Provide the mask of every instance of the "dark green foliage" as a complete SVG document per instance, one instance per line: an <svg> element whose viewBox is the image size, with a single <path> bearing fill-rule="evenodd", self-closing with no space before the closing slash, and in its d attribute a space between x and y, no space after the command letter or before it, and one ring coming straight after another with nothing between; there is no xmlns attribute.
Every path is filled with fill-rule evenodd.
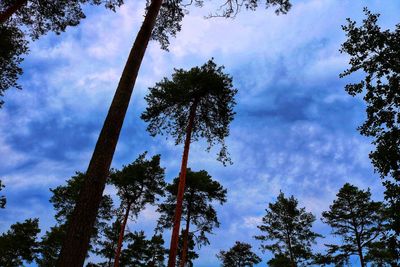
<svg viewBox="0 0 400 267"><path fill-rule="evenodd" d="M23 28L32 39L36 39L50 31L52 31L58 34L64 31L69 26L74 26L78 25L80 21L86 17L83 11L83 6L87 4L94 5L104 5L108 8L114 10L118 6L122 5L124 0L61 0L57 1L47 0L28 0L17 12L13 14L12 21L16 22L19 28ZM2 0L0 3L0 13L2 13L9 7L15 4L16 0Z"/></svg>
<svg viewBox="0 0 400 267"><path fill-rule="evenodd" d="M67 180L67 185L63 185L49 190L54 194L50 199L50 201L53 205L56 211L55 217L58 223L61 224L67 223L69 217L74 207L78 197L79 191L85 178L85 174L77 171L76 175L71 177L71 179ZM112 210L113 203L111 197L108 195L104 195L101 202L98 216L98 220L96 224L98 227L102 227L108 221L112 219L113 213L113 208Z"/></svg>
<svg viewBox="0 0 400 267"><path fill-rule="evenodd" d="M234 116L233 108L235 104L234 97L237 92L232 86L232 78L223 72L223 67L219 67L211 60L200 67L195 67L187 71L180 69L176 69L171 79L165 78L150 89L150 94L145 98L148 103L146 110L140 118L149 123L147 129L152 136L166 133L172 135L177 144L182 143L186 135L186 128L188 124L190 109L192 105L196 105L194 124L192 132L192 141L196 141L200 138L205 138L209 145L209 149L218 142L222 145L218 159L225 163L229 159L224 141L229 134L229 125Z"/></svg>
<svg viewBox="0 0 400 267"><path fill-rule="evenodd" d="M138 157L133 163L123 167L121 171L117 170L112 170L110 177L110 182L118 189L117 193L121 201L121 209L125 209L130 204L132 213L136 217L140 211L143 210L146 204L153 204L158 200L156 196L163 196L165 184L164 177L164 169L160 165L160 155L155 155L149 160L145 159L147 152L145 152Z"/></svg>
<svg viewBox="0 0 400 267"><path fill-rule="evenodd" d="M284 259L288 258L291 262L291 266L304 266L310 263L314 256L311 249L312 244L315 244L315 239L322 236L311 230L312 224L315 220L315 216L311 213L306 212L304 208L298 208L298 201L292 196L287 199L281 191L275 203L270 203L265 215L262 220L263 224L257 227L266 234L264 235L255 236L255 238L263 242L262 249L271 251L275 256L275 260L280 262Z"/></svg>
<svg viewBox="0 0 400 267"><path fill-rule="evenodd" d="M12 18L4 23L0 23L0 98L4 95L5 90L12 88L21 88L17 81L23 71L20 65L23 60L24 55L28 53L28 45L29 41L38 39L42 35L50 31L60 34L69 26L75 26L79 24L80 20L86 18L82 8L85 4L96 5L104 5L108 8L114 10L118 6L123 4L123 0L60 0L56 1L50 0L29 0L13 14ZM8 8L16 3L16 0L2 0L0 3L0 15ZM0 108L3 102L0 99Z"/></svg>
<svg viewBox="0 0 400 267"><path fill-rule="evenodd" d="M0 196L0 208L5 208L6 202L6 197L4 196ZM4 184L3 185L1 179L0 181L0 191L5 187Z"/></svg>
<svg viewBox="0 0 400 267"><path fill-rule="evenodd" d="M212 205L214 201L218 201L222 205L226 200L226 190L217 181L213 181L211 176L205 171L194 172L189 168L187 169L186 184L186 189L184 194L184 198L182 216L182 220L187 222L189 214L189 220L191 225L196 227L190 231L195 234L194 239L197 245L205 245L209 244L208 238L206 236L207 233L212 233L213 227L219 227L220 224L218 220L216 211ZM160 204L158 210L161 214L158 224L162 228L171 228L173 225L173 221L176 203L176 197L178 189L179 178L177 176L173 182L166 187L167 197L164 203Z"/></svg>
<svg viewBox="0 0 400 267"><path fill-rule="evenodd" d="M66 234L68 220L75 205L82 184L85 176L83 173L77 172L76 175L67 180L67 185L59 186L50 190L54 195L49 199L56 211L55 218L58 224L50 229L42 238L40 245L40 255L37 263L42 267L55 266L57 260L61 249L62 244ZM112 219L114 212L112 205L112 200L110 196L104 194L101 204L99 212L93 232L92 237L92 245L98 241L99 233L104 231L108 221Z"/></svg>
<svg viewBox="0 0 400 267"><path fill-rule="evenodd" d="M23 60L23 56L28 50L27 46L27 42L24 38L24 34L20 29L15 26L15 23L9 23L7 24L0 24L0 97L3 97L5 90L14 87L19 89L21 88L17 83L18 76L22 74L22 70L20 65ZM3 102L0 98L0 109L3 103Z"/></svg>
<svg viewBox="0 0 400 267"><path fill-rule="evenodd" d="M95 248L95 253L98 255L102 256L103 258L107 260L107 261L100 264L98 265L101 266L109 267L113 266L113 262L115 255L115 253L117 246L119 235L121 228L121 221L118 217L117 220L110 226L105 227L102 234L103 238L99 240L98 239L96 250Z"/></svg>
<svg viewBox="0 0 400 267"><path fill-rule="evenodd" d="M122 251L120 263L120 267L127 267L131 266L144 267L155 266L160 267L164 266L164 262L166 251L164 247L164 241L161 235L155 235L148 241L145 236L143 231L127 234L128 247Z"/></svg>
<svg viewBox="0 0 400 267"><path fill-rule="evenodd" d="M363 191L352 185L346 183L339 191L336 199L330 207L330 210L322 213L323 221L331 226L333 235L341 237L342 245L329 244L325 246L329 247L327 256L331 258L332 262L336 264L343 264L347 262L350 255L357 255L360 259L362 266L365 266L365 255L367 255L369 248L378 237L382 234L383 228L383 207L381 202L376 202L371 200L371 194L369 190Z"/></svg>
<svg viewBox="0 0 400 267"><path fill-rule="evenodd" d="M247 243L236 241L234 246L227 251L221 251L217 256L222 262L222 267L250 267L261 262L261 258L258 257L255 253L251 251L251 245Z"/></svg>
<svg viewBox="0 0 400 267"><path fill-rule="evenodd" d="M60 250L61 245L64 238L66 234L66 224L62 224L53 227L48 231L46 233L42 238L38 248L38 258L35 260L39 267L51 267L55 266L56 261L57 261Z"/></svg>
<svg viewBox="0 0 400 267"><path fill-rule="evenodd" d="M186 266L192 267L194 266L193 261L199 258L199 254L195 251L196 244L195 239L195 237L193 233L189 233L188 238L187 248L186 261ZM178 244L177 255L176 267L179 267L181 263L182 259L183 243L184 229L182 229L181 233L179 236Z"/></svg>
<svg viewBox="0 0 400 267"><path fill-rule="evenodd" d="M293 267L293 265L289 257L286 256L282 254L275 254L273 258L268 261L267 264L270 267Z"/></svg>
<svg viewBox="0 0 400 267"><path fill-rule="evenodd" d="M375 168L385 179L384 183L386 187L385 198L392 207L392 229L400 235L400 213L395 211L400 211L400 86L400 24L396 25L394 30L382 30L377 23L379 14L372 14L366 7L364 11L366 15L362 25L358 26L356 22L348 19L348 24L342 27L348 39L342 45L341 52L346 53L350 56L350 68L342 73L341 77L361 72L365 75L360 82L346 85L346 91L353 96L361 93L367 106L367 119L359 128L360 134L374 138L372 143L377 147L369 154Z"/></svg>
<svg viewBox="0 0 400 267"><path fill-rule="evenodd" d="M0 266L7 267L16 267L21 266L24 261L31 263L35 258L38 245L37 240L36 242L37 235L40 231L38 224L38 219L28 219L22 223L18 223L11 225L10 230L0 236Z"/></svg>

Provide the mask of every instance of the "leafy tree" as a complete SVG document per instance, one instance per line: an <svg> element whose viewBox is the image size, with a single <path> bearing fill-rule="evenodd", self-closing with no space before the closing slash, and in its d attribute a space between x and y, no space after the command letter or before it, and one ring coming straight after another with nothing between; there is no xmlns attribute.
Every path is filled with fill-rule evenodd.
<svg viewBox="0 0 400 267"><path fill-rule="evenodd" d="M200 67L195 67L187 71L180 69L176 69L171 80L165 78L150 89L150 94L145 98L149 104L146 110L142 115L142 119L149 123L147 129L152 136L165 133L169 134L173 136L177 144L182 143L184 139L184 150L182 159L176 203L168 267L173 267L175 263L182 209L183 198L186 180L186 172L190 143L196 141L200 138L205 138L209 145L208 149L216 143L220 143L222 147L220 151L218 159L224 163L229 160L224 141L229 134L229 125L232 120L234 115L233 108L235 104L234 97L237 91L236 89L232 88L232 81L231 77L223 72L223 67L219 67L211 60Z"/></svg>
<svg viewBox="0 0 400 267"><path fill-rule="evenodd" d="M269 267L292 267L293 265L290 258L286 255L282 254L275 254L273 258L268 261L267 263Z"/></svg>
<svg viewBox="0 0 400 267"><path fill-rule="evenodd" d="M61 0L57 1L49 0L1 0L0 6L0 98L4 95L5 90L12 88L22 88L17 82L18 77L22 74L23 71L20 65L23 60L23 56L28 53L28 45L29 41L38 39L42 35L46 34L49 30L59 34L64 31L69 26L75 26L79 24L80 20L86 18L82 8L84 4L97 5L103 4L108 8L115 10L115 8L124 2L121 0ZM0 106L1 108L2 100Z"/></svg>
<svg viewBox="0 0 400 267"><path fill-rule="evenodd" d="M39 266L44 267L56 266L56 263L59 256L63 240L66 238L66 231L72 211L74 207L81 187L84 180L85 174L77 172L76 175L67 180L67 184L49 190L54 194L50 199L56 211L55 218L57 222L57 225L51 228L42 238L39 248L39 255L37 262ZM93 244L98 241L100 231L101 233L107 225L107 222L112 219L114 212L112 205L112 200L110 196L106 195L102 197L102 200L100 210L95 226L91 234L91 250Z"/></svg>
<svg viewBox="0 0 400 267"><path fill-rule="evenodd" d="M261 262L261 258L256 255L255 253L251 251L252 246L250 244L236 241L234 246L227 251L220 250L222 251L216 257L222 261L222 267L250 267Z"/></svg>
<svg viewBox="0 0 400 267"><path fill-rule="evenodd" d="M38 244L36 240L37 235L40 231L38 224L38 219L27 219L22 223L18 223L11 225L10 230L0 236L0 266L9 267L15 267L22 266L22 263L25 261L29 263L35 259L36 251Z"/></svg>
<svg viewBox="0 0 400 267"><path fill-rule="evenodd" d="M6 197L4 196L0 196L0 208L5 208L6 202ZM0 191L5 187L4 184L3 185L1 179L0 181Z"/></svg>
<svg viewBox="0 0 400 267"><path fill-rule="evenodd" d="M328 256L330 256L335 264L342 264L348 261L349 256L354 255L358 255L362 267L366 266L365 254L368 252L368 247L372 242L378 238L382 231L383 217L382 218L383 207L381 202L376 202L371 200L371 194L369 190L364 191L359 189L355 186L346 183L339 191L329 210L322 213L323 221L331 226L333 234L342 238L342 245L327 244L328 250Z"/></svg>
<svg viewBox="0 0 400 267"><path fill-rule="evenodd" d="M103 239L98 240L97 245L95 252L96 254L101 256L107 260L106 262L102 262L99 266L108 267L112 267L114 264L115 253L117 249L118 239L119 241L119 235L121 231L121 223L122 225L120 218L117 218L115 222L110 226L105 227L102 236L103 234Z"/></svg>
<svg viewBox="0 0 400 267"><path fill-rule="evenodd" d="M61 224L50 228L41 239L40 243L38 245L38 257L36 258L36 262L39 267L51 267L55 266L59 253L62 241L65 237L66 233L66 224Z"/></svg>
<svg viewBox="0 0 400 267"><path fill-rule="evenodd" d="M367 119L359 128L360 134L371 137L376 149L369 154L375 168L384 180L383 184L386 188L385 198L389 205L391 229L396 233L391 237L392 241L397 243L395 254L400 255L400 207L400 52L400 24L397 24L393 30L382 30L377 23L380 15L372 14L366 7L364 11L366 15L362 25L358 26L356 22L348 19L348 24L342 27L348 39L342 45L341 52L350 55L350 68L341 73L341 77L347 76L357 72L357 76L361 71L365 75L360 82L346 85L346 90L351 96L362 95L366 104Z"/></svg>
<svg viewBox="0 0 400 267"><path fill-rule="evenodd" d="M87 177L84 184L68 230L68 234L63 246L59 266L66 267L83 264L90 238L89 233L94 224L111 163L136 80L148 43L151 38L160 42L162 48L167 48L169 36L174 36L181 30L181 22L187 11L188 3L182 0L147 0L147 10L145 18L135 40L127 60L112 102L102 128L86 173ZM245 0L241 1L227 0L221 10L234 10L234 12L228 11L223 11L221 15L228 18L238 13L243 6L251 10L255 10L259 4L259 0ZM285 13L291 8L290 0L266 0L266 7L275 6L277 13ZM203 0L189 1L189 5L203 6ZM174 244L176 244L179 228L174 231ZM172 248L171 252L175 254L176 250ZM173 267L172 262L168 267Z"/></svg>
<svg viewBox="0 0 400 267"><path fill-rule="evenodd" d="M270 203L265 215L262 220L263 224L257 227L266 234L254 237L264 243L269 242L260 246L264 250L268 250L275 254L275 258L270 264L270 266L277 266L277 262L285 263L289 258L291 267L298 266L306 266L313 258L313 254L310 246L315 243L315 239L322 236L311 230L312 224L315 220L315 216L311 213L305 211L305 208L298 208L298 201L292 196L287 199L281 191L275 203Z"/></svg>
<svg viewBox="0 0 400 267"><path fill-rule="evenodd" d="M123 250L121 257L121 261L120 265L126 267L131 266L144 267L148 267L155 266L160 267L164 266L164 262L166 251L164 247L164 241L161 235L153 235L151 239L147 240L145 236L143 230L139 232L129 233L127 236L129 243L126 249Z"/></svg>
<svg viewBox="0 0 400 267"><path fill-rule="evenodd" d="M185 264L184 266L188 266L192 267L194 266L193 261L198 258L199 258L199 254L195 251L196 244L196 240L194 239L197 239L192 232L189 232L188 237L187 236L185 243L184 240L185 232L186 231L182 230L180 235L179 236L177 252L178 257L177 255L176 267L181 266ZM186 246L185 252L186 251L185 257L184 261L182 258L184 249L184 246ZM199 243L198 246L196 247L199 247ZM183 244L186 243L186 245Z"/></svg>
<svg viewBox="0 0 400 267"><path fill-rule="evenodd" d="M115 256L114 265L115 267L119 266L119 259L122 247L122 243L124 238L125 229L127 221L130 215L135 217L144 209L146 204L154 204L157 199L157 196L163 196L165 184L164 179L164 169L160 167L160 155L156 155L151 158L151 160L145 160L146 152L138 156L134 162L124 167L121 171L115 170L111 175L111 181L116 187L118 191L117 193L121 201L120 209L124 214L122 222Z"/></svg>
<svg viewBox="0 0 400 267"><path fill-rule="evenodd" d="M27 42L24 38L24 34L20 29L15 26L15 23L10 23L7 25L0 25L0 67L1 71L0 76L0 97L4 97L4 92L9 88L14 87L19 89L21 88L17 83L18 76L22 74L22 70L20 65L23 60L22 55L28 52ZM0 100L0 109L4 101Z"/></svg>
<svg viewBox="0 0 400 267"><path fill-rule="evenodd" d="M216 212L211 203L217 201L222 205L226 200L226 190L217 181L213 181L211 176L205 171L193 172L190 168L187 170L186 183L186 189L184 194L182 210L183 218L186 224L182 237L182 254L180 258L181 266L184 266L188 249L188 239L190 234L194 235L195 240L198 245L205 245L209 243L206 233L211 233L214 227L219 227L219 223ZM174 221L173 221L180 179L178 176L166 189L167 193L167 198L164 203L160 204L158 210L161 214L159 221L159 226L163 228L170 228L174 226ZM190 233L190 225L196 226Z"/></svg>

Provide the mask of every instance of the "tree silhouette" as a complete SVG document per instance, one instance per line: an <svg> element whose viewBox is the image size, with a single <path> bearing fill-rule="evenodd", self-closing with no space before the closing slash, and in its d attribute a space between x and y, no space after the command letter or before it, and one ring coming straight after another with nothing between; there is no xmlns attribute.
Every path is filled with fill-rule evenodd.
<svg viewBox="0 0 400 267"><path fill-rule="evenodd" d="M251 251L251 245L247 243L236 241L234 246L227 251L220 250L222 251L216 257L222 261L222 267L250 267L261 262L261 258L258 257L255 253Z"/></svg>
<svg viewBox="0 0 400 267"><path fill-rule="evenodd" d="M83 186L68 229L68 234L63 246L58 266L62 267L81 266L84 261L90 238L89 233L94 224L112 160L126 113L143 57L150 39L158 40L163 48L167 48L169 36L174 36L181 28L181 22L187 11L188 4L181 0L147 0L147 11L143 22L134 42L106 117L86 173L87 177ZM241 1L227 0L228 7L232 6L236 12L223 12L224 17L228 18L238 13L243 6L254 11L261 1L255 0L245 0ZM266 0L266 7L272 6L277 7L276 12L285 14L291 7L289 0ZM202 6L203 0L189 1L189 5ZM174 231L174 242L176 245L178 231Z"/></svg>
<svg viewBox="0 0 400 267"><path fill-rule="evenodd" d="M322 236L311 230L312 224L315 220L315 216L311 213L306 212L304 208L298 208L298 201L292 196L287 199L281 191L275 203L270 203L265 215L262 220L262 225L257 227L266 234L264 235L255 236L255 238L263 242L272 241L260 246L264 250L269 250L275 254L275 267L277 260L285 262L287 257L290 261L290 265L291 267L307 265L313 258L313 254L311 250L311 245L315 243L315 239Z"/></svg>
<svg viewBox="0 0 400 267"><path fill-rule="evenodd" d="M127 248L123 250L121 257L121 266L126 267L132 266L143 267L148 267L155 266L160 267L164 266L164 262L166 251L164 247L164 241L161 235L153 235L151 239L147 240L145 236L143 230L139 232L130 233L127 235L128 243Z"/></svg>
<svg viewBox="0 0 400 267"><path fill-rule="evenodd" d="M0 196L0 208L5 208L6 202L6 197L4 196ZM0 181L0 191L5 187L4 184L3 185L1 179Z"/></svg>
<svg viewBox="0 0 400 267"><path fill-rule="evenodd" d="M36 240L37 235L40 231L38 224L38 219L28 219L22 223L18 223L11 225L10 230L0 236L0 266L9 267L15 267L22 266L22 263L25 261L29 263L33 261L36 255L36 251L38 244Z"/></svg>
<svg viewBox="0 0 400 267"><path fill-rule="evenodd" d="M381 202L375 202L371 200L371 194L369 190L363 191L352 185L346 183L339 191L329 210L322 213L323 221L331 226L333 234L342 238L342 245L327 244L328 250L328 256L331 257L333 263L338 264L343 264L347 262L350 255L358 255L362 267L366 266L365 255L369 245L371 245L373 241L379 237L382 231L383 217L382 218L383 207Z"/></svg>
<svg viewBox="0 0 400 267"><path fill-rule="evenodd" d="M100 263L98 266L111 267L115 264L113 262L116 253L119 236L121 229L122 220L119 218L117 218L114 223L111 224L111 226L106 226L102 234L102 239L98 240L96 248L94 252L99 255L106 259L108 261Z"/></svg>
<svg viewBox="0 0 400 267"><path fill-rule="evenodd" d="M205 138L209 145L208 150L216 143L220 143L222 147L219 153L218 159L224 163L229 160L224 140L229 134L229 124L233 119L234 114L233 109L235 104L234 97L238 90L232 88L232 80L230 76L223 73L223 67L219 67L211 60L200 67L195 67L187 71L180 69L176 69L171 80L166 78L150 89L150 94L145 98L149 104L141 118L149 123L147 129L152 136L165 133L172 135L174 137L176 144L182 143L185 138L184 149L180 173L176 207L171 242L168 267L173 267L175 262L181 217L183 198L186 180L186 172L190 143L195 141L201 138Z"/></svg>
<svg viewBox="0 0 400 267"><path fill-rule="evenodd" d="M396 25L394 30L382 30L377 23L379 14L372 14L366 7L364 10L366 17L359 27L356 22L348 19L348 24L342 27L348 39L342 45L341 52L350 55L350 68L341 73L341 78L357 72L357 76L360 72L365 75L360 82L346 85L346 91L353 96L361 94L366 104L367 119L359 128L360 134L371 137L376 148L369 155L375 168L384 180L385 192L385 198L389 205L391 229L395 232L391 237L392 241L397 243L394 253L400 255L400 199L400 52L400 24Z"/></svg>
<svg viewBox="0 0 400 267"><path fill-rule="evenodd" d="M55 217L57 225L48 230L42 238L39 248L39 256L37 262L40 267L45 267L56 266L56 263L59 256L63 240L66 238L66 232L72 211L76 203L80 189L84 180L85 174L78 172L68 180L66 185L59 186L50 190L53 194L50 200L54 207L56 212ZM106 226L108 221L112 219L114 213L112 201L111 197L108 195L103 195L99 211L100 211L96 220L95 226L92 230L91 235L91 240L90 249L92 249L94 243L96 243L99 237L99 233L103 232Z"/></svg>
<svg viewBox="0 0 400 267"><path fill-rule="evenodd" d="M186 176L186 189L183 197L182 214L183 220L187 223L183 231L182 240L182 254L180 258L180 266L183 267L187 260L188 243L190 232L190 224L196 227L192 230L192 234L196 233L194 237L198 245L204 245L209 243L206 233L211 233L214 227L219 227L219 223L216 212L212 204L215 200L222 204L226 201L226 190L217 181L213 181L211 176L205 171L193 172L188 168ZM172 184L168 185L166 189L167 193L167 198L164 203L160 204L158 210L161 214L159 221L160 227L166 228L170 228L174 226L174 215L176 208L177 199L180 183L180 177L176 177Z"/></svg>
<svg viewBox="0 0 400 267"><path fill-rule="evenodd" d="M108 8L114 10L118 6L122 4L123 0L61 0L57 1L49 0L2 0L0 3L0 70L0 98L8 88L16 88L21 89L21 86L16 82L23 71L20 65L23 60L23 56L28 53L28 45L29 41L33 41L50 31L60 34L69 26L75 26L79 24L80 20L86 18L82 8L84 4L97 5L103 4ZM4 101L0 101L0 108L2 103Z"/></svg>
<svg viewBox="0 0 400 267"><path fill-rule="evenodd" d="M164 179L164 169L160 167L160 155L156 155L151 158L151 160L145 160L146 152L138 156L138 158L132 163L123 167L121 171L113 171L110 177L111 181L116 187L118 191L117 193L121 201L120 209L124 214L122 221L121 227L114 260L114 267L118 267L126 225L128 219L131 214L135 217L144 209L146 204L154 204L157 199L157 196L163 196L165 184Z"/></svg>

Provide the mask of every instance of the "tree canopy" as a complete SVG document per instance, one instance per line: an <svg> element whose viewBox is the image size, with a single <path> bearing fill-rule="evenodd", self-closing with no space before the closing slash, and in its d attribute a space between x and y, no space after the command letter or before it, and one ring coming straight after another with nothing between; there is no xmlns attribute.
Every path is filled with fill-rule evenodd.
<svg viewBox="0 0 400 267"><path fill-rule="evenodd" d="M276 259L289 259L292 266L304 266L311 262L314 256L310 247L315 243L315 239L322 236L311 230L312 224L315 220L315 216L311 213L305 211L305 208L298 208L298 201L292 196L287 199L281 191L275 203L270 203L265 215L262 219L262 224L257 227L265 234L254 237L263 242L261 248L264 250L269 250L275 255Z"/></svg>
<svg viewBox="0 0 400 267"><path fill-rule="evenodd" d="M29 263L35 259L36 255L36 251L38 244L36 240L37 236L40 231L38 224L38 219L28 219L21 223L19 222L12 225L8 231L0 236L0 266L9 267L16 267L21 266L25 261Z"/></svg>
<svg viewBox="0 0 400 267"><path fill-rule="evenodd" d="M176 144L182 143L185 139L191 106L196 105L193 129L192 132L192 142L196 141L200 138L205 138L209 145L209 149L218 142L222 145L218 159L224 162L229 160L224 140L229 134L229 124L233 119L235 112L232 110L236 103L234 97L237 92L233 87L231 77L223 72L224 67L215 65L217 64L212 59L200 67L195 67L187 71L180 69L176 69L171 79L165 78L150 89L150 93L145 98L148 104L145 112L143 112L141 118L148 123L147 129L152 136L159 134L170 134L175 140Z"/></svg>
<svg viewBox="0 0 400 267"><path fill-rule="evenodd" d="M347 182L339 191L329 210L322 213L323 221L332 227L332 235L341 236L342 244L338 245L334 244L328 244L328 255L334 264L342 264L346 263L351 255L356 255L360 258L361 266L366 266L365 256L368 251L369 246L382 234L383 226L383 207L381 202L376 202L371 200L371 194L369 190L363 191Z"/></svg>
<svg viewBox="0 0 400 267"><path fill-rule="evenodd" d="M353 96L362 94L366 105L367 120L358 128L361 134L372 138L376 149L369 154L375 168L385 180L384 184L386 188L385 196L391 205L393 224L393 229L400 234L400 214L396 211L400 210L400 98L400 24L396 25L394 30L382 30L378 24L379 15L371 13L367 8L364 8L366 17L359 27L356 22L348 19L348 25L342 26L348 39L342 44L341 52L350 55L350 68L341 73L341 78L362 70L363 78L359 82L346 85L346 91Z"/></svg>
<svg viewBox="0 0 400 267"><path fill-rule="evenodd" d="M236 241L234 246L227 251L221 250L217 256L221 261L223 267L251 267L261 262L261 258L257 256L254 252L251 251L251 245L247 243Z"/></svg>

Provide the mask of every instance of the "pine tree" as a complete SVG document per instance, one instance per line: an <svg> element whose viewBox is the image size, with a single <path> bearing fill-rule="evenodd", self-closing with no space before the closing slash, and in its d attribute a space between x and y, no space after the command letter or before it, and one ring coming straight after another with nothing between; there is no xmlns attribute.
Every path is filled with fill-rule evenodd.
<svg viewBox="0 0 400 267"><path fill-rule="evenodd" d="M89 233L94 224L112 160L136 80L148 43L152 39L159 41L163 49L167 49L168 38L180 31L182 19L187 12L187 3L181 0L147 0L147 10L145 18L135 40L130 52L110 107L106 117L86 173L87 177L81 191L80 196L73 214L67 236L64 243L58 267L82 266L87 251L90 238ZM228 0L222 8L222 16L228 18L237 14L243 6L250 10L255 10L259 4L259 0L246 0L240 2ZM266 7L275 6L277 14L288 12L291 7L290 0L266 0ZM204 0L195 0L188 3L201 7ZM174 244L176 244L179 228L174 230ZM176 254L176 249L171 249L172 253Z"/></svg>
<svg viewBox="0 0 400 267"><path fill-rule="evenodd" d="M0 236L0 266L7 267L15 267L22 266L23 262L31 263L35 259L36 255L36 250L38 246L37 240L37 236L40 231L38 224L38 219L27 219L22 223L18 223L11 225L10 230Z"/></svg>
<svg viewBox="0 0 400 267"><path fill-rule="evenodd" d="M277 266L276 261L285 262L289 259L291 267L300 266L304 266L308 264L313 260L314 256L310 247L315 243L315 239L322 236L311 230L312 224L315 220L315 216L311 213L305 211L305 208L298 208L298 201L292 196L288 199L281 191L275 203L270 203L265 215L262 220L262 225L257 227L266 234L254 237L263 242L262 249L271 251L275 256L274 261L270 261L270 266Z"/></svg>
<svg viewBox="0 0 400 267"><path fill-rule="evenodd" d="M373 14L366 7L364 10L366 17L360 26L349 18L347 25L343 26L347 39L342 45L341 52L350 55L350 67L341 74L341 78L356 73L358 78L360 73L364 75L360 82L346 85L345 89L351 96L362 95L366 105L367 120L358 128L361 134L372 138L376 149L369 154L373 165L380 174L385 188L385 199L389 207L391 228L393 233L387 242L396 243L393 254L400 258L400 140L400 24L396 25L393 30L382 30L378 24L379 14Z"/></svg>
<svg viewBox="0 0 400 267"><path fill-rule="evenodd" d="M231 77L223 73L223 67L219 67L211 60L202 66L193 68L188 71L181 69L176 69L171 80L165 78L150 89L150 93L146 98L148 106L142 115L142 119L149 123L147 129L153 137L158 134L166 133L173 136L177 144L184 142L184 150L182 159L176 203L168 267L173 267L175 263L182 209L183 198L186 179L186 172L190 143L204 137L209 145L209 149L214 144L219 142L222 146L218 159L224 162L228 161L229 159L224 141L229 134L229 125L232 120L234 115L233 108L235 104L234 97L238 90L232 88L232 81Z"/></svg>
<svg viewBox="0 0 400 267"><path fill-rule="evenodd" d="M187 256L189 235L196 233L193 237L198 245L203 245L210 244L205 234L211 233L214 227L219 227L219 223L216 211L212 204L215 200L222 204L226 201L226 190L205 171L193 172L190 168L187 170L186 183L186 189L183 197L182 214L182 218L185 222L185 227L182 234L182 254L180 257L180 266L183 267L186 262ZM160 204L158 210L161 214L158 224L163 228L170 228L174 226L174 214L176 207L176 201L179 188L180 178L176 177L172 184L168 185L166 189L167 193L167 198L164 203ZM190 229L191 224L194 229Z"/></svg>
<svg viewBox="0 0 400 267"><path fill-rule="evenodd" d="M154 204L156 201L158 196L163 196L165 184L164 179L164 169L160 167L160 155L156 155L151 158L151 160L145 160L146 152L138 156L138 158L132 163L123 167L121 171L116 170L112 172L110 178L112 183L116 186L118 195L121 201L120 208L121 212L124 213L121 226L114 262L114 267L119 267L119 259L122 247L122 243L125 235L125 228L129 217L132 216L136 218L140 212L144 209L146 204Z"/></svg>
<svg viewBox="0 0 400 267"><path fill-rule="evenodd" d="M223 267L251 267L261 262L261 258L257 256L254 252L251 251L251 245L247 243L236 241L234 246L227 251L221 250L217 257L217 258L221 260Z"/></svg>
<svg viewBox="0 0 400 267"><path fill-rule="evenodd" d="M371 200L371 194L369 190L364 191L359 189L355 186L346 183L339 191L329 210L322 213L323 221L332 227L332 234L336 236L340 236L342 240L342 244L338 245L334 244L328 244L328 255L334 264L343 264L348 262L348 257L355 254L359 257L361 266L366 267L366 263L365 256L368 252L368 247L381 235L383 226L383 207L381 202L376 202Z"/></svg>

